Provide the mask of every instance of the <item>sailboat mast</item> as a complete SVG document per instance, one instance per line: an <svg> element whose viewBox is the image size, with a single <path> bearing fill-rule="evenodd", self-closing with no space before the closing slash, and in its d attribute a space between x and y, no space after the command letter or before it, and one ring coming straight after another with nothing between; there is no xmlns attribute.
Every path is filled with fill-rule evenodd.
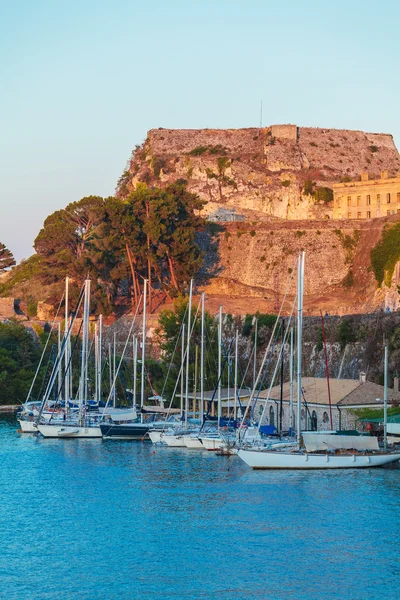
<svg viewBox="0 0 400 600"><path fill-rule="evenodd" d="M200 373L200 413L201 419L203 419L204 413L204 330L205 308L205 295L203 291L201 299L201 350Z"/></svg>
<svg viewBox="0 0 400 600"><path fill-rule="evenodd" d="M68 330L69 326L69 314L68 316L69 308L69 279L70 278L66 277L65 284L65 319L64 336L68 337L66 340L65 352L64 356L65 372L64 384L65 406L65 410L68 411L68 404L70 393L70 367L69 363L70 359Z"/></svg>
<svg viewBox="0 0 400 600"><path fill-rule="evenodd" d="M102 391L102 338L103 320L103 316L101 315L99 316L98 331L98 344L97 367L97 399L99 403L101 401Z"/></svg>
<svg viewBox="0 0 400 600"><path fill-rule="evenodd" d="M222 372L221 374L222 364L222 359L221 355L222 351L222 306L220 306L219 311L218 334L218 393L217 397L218 401L217 411L218 425L218 430L220 427L220 421L222 412L221 407L221 380Z"/></svg>
<svg viewBox="0 0 400 600"><path fill-rule="evenodd" d="M116 405L116 332L114 332L113 339L113 406L115 409Z"/></svg>
<svg viewBox="0 0 400 600"><path fill-rule="evenodd" d="M95 337L94 342L95 364L95 398L97 402L98 400L98 322L96 322L95 325L95 330L94 335Z"/></svg>
<svg viewBox="0 0 400 600"><path fill-rule="evenodd" d="M61 398L62 394L61 395L62 379L62 363L61 360L59 366L58 370L58 374L57 395L57 399ZM61 323L58 323L58 355L60 355L61 349Z"/></svg>
<svg viewBox="0 0 400 600"><path fill-rule="evenodd" d="M88 338L89 305L90 303L90 280L85 280L85 287L84 304L83 315L83 328L82 341L81 364L80 386L78 403L79 407L80 417L82 417L82 410L84 405L86 405L87 393L87 382Z"/></svg>
<svg viewBox="0 0 400 600"><path fill-rule="evenodd" d="M289 373L290 381L289 394L290 392L289 401L290 433L291 436L293 432L293 356L294 352L293 339L293 326L290 332L290 356Z"/></svg>
<svg viewBox="0 0 400 600"><path fill-rule="evenodd" d="M236 422L237 414L237 397L238 389L237 385L238 377L238 329L236 329L235 340L235 357L234 378L234 419Z"/></svg>
<svg viewBox="0 0 400 600"><path fill-rule="evenodd" d="M142 357L141 380L141 392L140 405L142 410L144 405L145 383L145 353L146 331L146 315L147 293L147 279L144 279L143 304L143 310L142 333L142 352L141 359ZM141 411L141 422L143 422L143 414Z"/></svg>
<svg viewBox="0 0 400 600"><path fill-rule="evenodd" d="M183 323L182 326L181 352L181 396L180 400L181 418L181 420L183 415L184 397L184 371L185 349L185 323Z"/></svg>
<svg viewBox="0 0 400 600"><path fill-rule="evenodd" d="M388 394L388 348L387 343L385 343L384 354L384 449L387 450L387 416Z"/></svg>
<svg viewBox="0 0 400 600"><path fill-rule="evenodd" d="M134 408L136 403L137 383L137 359L138 341L135 335L133 337L133 398L132 405Z"/></svg>
<svg viewBox="0 0 400 600"><path fill-rule="evenodd" d="M189 299L188 312L188 322L187 341L186 364L186 378L185 401L185 428L188 424L188 415L189 401L188 397L189 393L189 376L190 354L190 349L191 327L191 323L192 301L192 292L193 280L191 280L190 283Z"/></svg>
<svg viewBox="0 0 400 600"><path fill-rule="evenodd" d="M325 330L324 323L324 319L321 311L320 310L322 327L321 326L322 333L324 352L325 368L327 384L328 396L330 415L330 429L333 430L332 406L331 401L330 384L328 360L326 342Z"/></svg>
<svg viewBox="0 0 400 600"><path fill-rule="evenodd" d="M283 426L282 422L283 420L283 397L284 363L284 353L285 331L285 322L283 318L282 320L281 343L282 344L281 353L281 358L280 381L280 399L279 422L279 433L282 434Z"/></svg>
<svg viewBox="0 0 400 600"><path fill-rule="evenodd" d="M254 355L253 360L254 358L253 369L253 389L255 388L256 380L256 375L257 355L257 347L258 327L258 320L256 317L255 322L255 332L254 351Z"/></svg>
<svg viewBox="0 0 400 600"><path fill-rule="evenodd" d="M301 412L302 390L302 333L303 289L304 267L304 252L299 255L298 264L297 300L298 304L297 325L298 323L297 340L297 438L300 445L301 431Z"/></svg>

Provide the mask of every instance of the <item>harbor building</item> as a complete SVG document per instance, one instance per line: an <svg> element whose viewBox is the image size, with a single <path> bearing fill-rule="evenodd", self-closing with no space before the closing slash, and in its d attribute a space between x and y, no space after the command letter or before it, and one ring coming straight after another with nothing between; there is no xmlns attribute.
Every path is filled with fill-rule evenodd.
<svg viewBox="0 0 400 600"><path fill-rule="evenodd" d="M359 425L357 416L354 411L362 408L383 409L384 390L383 386L367 381L364 373L360 373L359 379L330 379L330 388L333 428L337 430L350 429L357 429ZM318 431L330 429L330 413L328 387L326 378L303 377L302 382L302 395L301 424L302 430L311 430ZM259 401L255 411L256 418L260 418L264 409L263 423L277 427L279 423L281 389L279 385L272 388L269 395L267 390L260 392ZM283 410L282 429L287 431L290 427L290 384L287 382L283 384L282 397ZM388 389L388 407L400 401L397 378L395 378L394 389ZM293 410L292 425L296 426L297 398L297 387L295 382L293 388ZM266 399L266 407L264 411L265 401L261 398Z"/></svg>
<svg viewBox="0 0 400 600"><path fill-rule="evenodd" d="M381 178L370 180L367 172L361 175L361 181L355 182L336 183L332 185L334 197L333 219L370 219L388 216L393 214L400 213L400 175L393 177L389 177L389 172L386 170L381 173Z"/></svg>

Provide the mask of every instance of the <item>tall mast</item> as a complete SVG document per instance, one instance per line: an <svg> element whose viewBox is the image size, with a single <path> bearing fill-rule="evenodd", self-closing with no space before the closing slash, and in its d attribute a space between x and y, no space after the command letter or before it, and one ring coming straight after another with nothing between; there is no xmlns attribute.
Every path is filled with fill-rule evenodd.
<svg viewBox="0 0 400 600"><path fill-rule="evenodd" d="M65 402L65 410L68 411L68 403L70 395L70 367L69 363L70 359L69 344L69 335L66 341L64 360L65 368L64 388ZM69 318L69 279L70 278L66 277L65 284L65 322L64 335L67 336L68 334Z"/></svg>
<svg viewBox="0 0 400 600"><path fill-rule="evenodd" d="M221 380L222 372L221 374L222 362L221 356L222 350L222 306L220 306L219 311L218 335L218 397L217 395L218 401L217 411L218 425L218 430L220 426L220 420L222 412L221 407Z"/></svg>
<svg viewBox="0 0 400 600"><path fill-rule="evenodd" d="M103 317L104 316L100 315L98 325L98 345L97 368L97 399L99 403L101 401L102 391L102 335L103 321Z"/></svg>
<svg viewBox="0 0 400 600"><path fill-rule="evenodd" d="M58 370L58 374L57 395L57 399L60 399L62 396L61 390L62 384L62 363L61 360L59 366ZM58 355L60 355L61 351L61 323L58 323Z"/></svg>
<svg viewBox="0 0 400 600"><path fill-rule="evenodd" d="M188 398L189 390L189 376L190 354L191 325L192 300L192 292L193 280L191 280L190 283L189 299L188 312L188 323L187 340L186 363L186 378L185 401L185 428L188 424L188 414L189 402Z"/></svg>
<svg viewBox="0 0 400 600"><path fill-rule="evenodd" d="M193 396L193 417L195 420L196 416L196 411L197 395L197 391L198 369L198 354L199 348L197 344L195 347L195 370L194 375Z"/></svg>
<svg viewBox="0 0 400 600"><path fill-rule="evenodd" d="M256 381L256 374L257 354L257 346L258 326L258 320L256 317L255 322L255 337L254 346L254 350L253 377L253 388L255 387Z"/></svg>
<svg viewBox="0 0 400 600"><path fill-rule="evenodd" d="M97 402L98 400L98 322L96 322L95 325L95 330L94 335L95 337L94 342L95 364L95 398Z"/></svg>
<svg viewBox="0 0 400 600"><path fill-rule="evenodd" d="M387 415L388 393L388 348L387 343L385 343L384 354L384 449L387 450Z"/></svg>
<svg viewBox="0 0 400 600"><path fill-rule="evenodd" d="M180 400L181 418L181 420L183 415L184 397L184 370L185 348L185 323L183 323L182 326L181 352L181 396Z"/></svg>
<svg viewBox="0 0 400 600"><path fill-rule="evenodd" d="M284 362L284 351L285 329L285 322L283 318L282 320L281 343L282 344L281 353L281 359L280 382L280 400L279 423L279 433L282 434L283 426L282 427L283 413L283 396Z"/></svg>
<svg viewBox="0 0 400 600"><path fill-rule="evenodd" d="M116 405L116 332L114 332L113 339L113 406L115 409Z"/></svg>
<svg viewBox="0 0 400 600"><path fill-rule="evenodd" d="M136 404L137 382L137 362L138 346L138 342L137 338L134 334L133 337L133 399L132 404L133 408L134 408Z"/></svg>
<svg viewBox="0 0 400 600"><path fill-rule="evenodd" d="M142 352L141 359L142 357L141 380L141 392L140 405L142 410L144 404L145 382L145 353L146 331L146 315L147 293L147 279L144 279L143 304L143 310L142 333ZM143 422L143 414L141 411L141 422Z"/></svg>
<svg viewBox="0 0 400 600"><path fill-rule="evenodd" d="M205 295L203 291L201 299L201 352L200 375L200 411L201 419L203 419L204 413L204 330L205 322L204 324L205 314Z"/></svg>
<svg viewBox="0 0 400 600"><path fill-rule="evenodd" d="M238 379L238 329L236 329L235 340L235 357L234 378L234 419L236 422L237 414L237 403L238 385L237 387Z"/></svg>
<svg viewBox="0 0 400 600"><path fill-rule="evenodd" d="M330 415L330 429L333 430L332 406L331 401L330 384L329 373L328 358L327 353L326 340L324 322L324 318L320 310L322 326L322 334L324 351L325 369L327 384L328 396Z"/></svg>
<svg viewBox="0 0 400 600"><path fill-rule="evenodd" d="M81 364L80 386L78 403L79 405L80 419L82 416L82 410L84 405L86 405L87 395L87 371L88 349L88 325L89 317L90 295L90 280L86 280L85 283L84 308L83 313L83 328L82 341Z"/></svg>
<svg viewBox="0 0 400 600"><path fill-rule="evenodd" d="M294 434L293 433L293 356L294 352L293 341L293 326L290 331L290 358L289 369L290 385L289 390L290 394L289 401L289 419L290 435Z"/></svg>
<svg viewBox="0 0 400 600"><path fill-rule="evenodd" d="M297 291L298 313L297 318L298 322L297 341L297 438L300 445L301 431L301 413L302 391L302 331L303 309L303 290L304 268L304 251L299 255L298 264L298 278Z"/></svg>

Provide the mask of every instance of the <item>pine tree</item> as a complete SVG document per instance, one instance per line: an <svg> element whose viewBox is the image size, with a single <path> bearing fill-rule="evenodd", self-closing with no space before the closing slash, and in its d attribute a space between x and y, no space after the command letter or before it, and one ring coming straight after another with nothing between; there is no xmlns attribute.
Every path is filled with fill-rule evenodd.
<svg viewBox="0 0 400 600"><path fill-rule="evenodd" d="M4 244L0 242L0 272L3 271L8 268L13 266L17 263L16 262L13 255L10 250L8 250Z"/></svg>

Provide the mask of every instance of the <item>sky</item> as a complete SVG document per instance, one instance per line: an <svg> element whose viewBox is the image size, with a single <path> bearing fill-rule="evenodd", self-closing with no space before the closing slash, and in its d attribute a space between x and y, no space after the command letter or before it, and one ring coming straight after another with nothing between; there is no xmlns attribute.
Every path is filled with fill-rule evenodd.
<svg viewBox="0 0 400 600"><path fill-rule="evenodd" d="M300 126L329 127L391 133L400 147L399 97L400 3L396 0L200 0L154 0L147 2L132 0L21 0L14 2L0 1L0 239L19 260L33 254L33 242L48 214L88 195L111 196L134 146L144 140L149 128L234 128L259 126L261 99L263 104L263 124L295 123Z"/></svg>

